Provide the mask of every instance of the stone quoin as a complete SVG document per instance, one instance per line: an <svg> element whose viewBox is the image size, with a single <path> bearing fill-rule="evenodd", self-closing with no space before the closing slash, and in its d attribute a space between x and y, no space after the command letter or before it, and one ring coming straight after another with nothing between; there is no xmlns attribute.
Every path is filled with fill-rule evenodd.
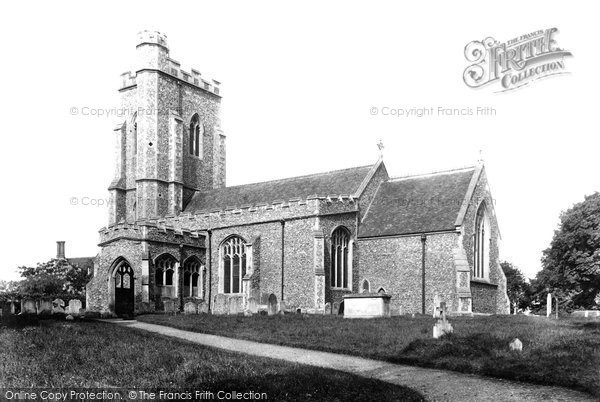
<svg viewBox="0 0 600 402"><path fill-rule="evenodd" d="M145 31L139 35L136 71L123 74L120 94L123 108L136 111L115 127L115 176L108 189L110 196L108 226L100 229L100 253L94 260L93 276L87 286L87 310L126 316L144 311L207 312L214 314L274 313L304 311L329 314L344 310L344 296L359 293L385 294L391 312L433 314L436 304L445 302L449 314L508 313L505 278L498 261L499 229L483 163L470 167L415 176L390 178L382 158L370 165L260 183L228 187L225 183L225 135L220 128L221 87L218 81L205 78L198 70L184 71L170 55L165 34Z"/></svg>

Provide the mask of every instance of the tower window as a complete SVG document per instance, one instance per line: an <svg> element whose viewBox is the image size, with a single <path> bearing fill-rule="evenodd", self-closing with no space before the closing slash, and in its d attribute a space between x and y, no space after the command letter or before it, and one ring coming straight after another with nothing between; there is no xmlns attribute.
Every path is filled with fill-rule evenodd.
<svg viewBox="0 0 600 402"><path fill-rule="evenodd" d="M202 157L203 153L203 141L204 128L199 118L198 114L194 114L190 123L189 134L189 152L190 154L198 157Z"/></svg>

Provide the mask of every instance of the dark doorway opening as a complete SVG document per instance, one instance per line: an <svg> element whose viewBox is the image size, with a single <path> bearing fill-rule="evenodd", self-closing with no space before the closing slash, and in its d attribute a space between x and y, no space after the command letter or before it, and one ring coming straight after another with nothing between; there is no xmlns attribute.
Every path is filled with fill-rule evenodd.
<svg viewBox="0 0 600 402"><path fill-rule="evenodd" d="M120 263L115 272L115 313L120 317L132 317L134 312L134 279L133 270L127 262L124 261Z"/></svg>

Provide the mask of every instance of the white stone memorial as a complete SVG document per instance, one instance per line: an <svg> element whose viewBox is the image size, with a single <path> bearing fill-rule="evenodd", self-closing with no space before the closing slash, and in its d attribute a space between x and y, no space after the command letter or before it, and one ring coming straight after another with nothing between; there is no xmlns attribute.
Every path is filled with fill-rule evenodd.
<svg viewBox="0 0 600 402"><path fill-rule="evenodd" d="M344 318L366 318L387 317L391 317L390 302L391 296L386 294L375 293L363 293L359 294L344 295L344 309L343 314Z"/></svg>
<svg viewBox="0 0 600 402"><path fill-rule="evenodd" d="M517 351L521 352L523 346L521 341L517 338L514 338L509 344L510 351L511 350Z"/></svg>
<svg viewBox="0 0 600 402"><path fill-rule="evenodd" d="M29 299L22 301L22 310L21 308L22 313L27 314L37 314L37 309L35 301Z"/></svg>
<svg viewBox="0 0 600 402"><path fill-rule="evenodd" d="M447 321L446 312L446 303L442 302L440 306L441 313L441 317L433 327L433 338L437 339L443 335L453 333L453 328L451 324Z"/></svg>
<svg viewBox="0 0 600 402"><path fill-rule="evenodd" d="M77 299L73 299L69 301L68 308L68 313L71 315L79 315L82 307L82 302Z"/></svg>

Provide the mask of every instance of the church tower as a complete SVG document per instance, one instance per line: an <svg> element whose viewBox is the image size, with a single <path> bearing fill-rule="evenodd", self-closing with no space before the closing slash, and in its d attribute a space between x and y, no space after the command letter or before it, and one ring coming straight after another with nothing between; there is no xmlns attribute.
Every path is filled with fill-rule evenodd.
<svg viewBox="0 0 600 402"><path fill-rule="evenodd" d="M204 78L199 71L192 69L189 73L182 70L179 63L170 57L166 36L158 32L145 31L140 33L137 47L136 71L122 74L122 84L120 89L121 103L126 119L115 128L116 160L115 176L109 188L111 202L109 216L109 224L159 218L178 215L196 191L204 191L225 186L225 137L220 128L220 82Z"/></svg>

